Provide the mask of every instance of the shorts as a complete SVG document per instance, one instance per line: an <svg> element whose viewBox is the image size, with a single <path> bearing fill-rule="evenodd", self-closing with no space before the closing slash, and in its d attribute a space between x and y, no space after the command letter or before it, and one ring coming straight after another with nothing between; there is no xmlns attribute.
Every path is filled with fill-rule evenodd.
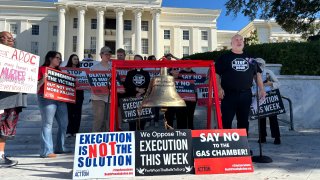
<svg viewBox="0 0 320 180"><path fill-rule="evenodd" d="M19 116L20 111L21 112L20 108L11 108L9 109L5 109L3 113L0 114L0 137L4 139L13 139L16 133L16 129Z"/></svg>

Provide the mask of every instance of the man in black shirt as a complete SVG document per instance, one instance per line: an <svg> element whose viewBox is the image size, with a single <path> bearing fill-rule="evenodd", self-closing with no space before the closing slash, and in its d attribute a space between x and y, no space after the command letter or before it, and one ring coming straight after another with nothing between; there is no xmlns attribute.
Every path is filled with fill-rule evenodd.
<svg viewBox="0 0 320 180"><path fill-rule="evenodd" d="M261 70L257 67L255 62L252 57L247 54L243 52L244 43L243 38L241 35L238 34L232 37L231 42L232 49L230 52L223 55L215 62L218 89L219 93L219 97L222 101L221 104L222 118L223 128L228 129L232 129L232 121L235 115L237 116L237 128L246 128L248 133L249 123L248 119L250 107L252 99L251 87L253 78L257 75L257 83L259 87L259 98L261 99L265 98L266 94L264 90L261 75Z"/></svg>

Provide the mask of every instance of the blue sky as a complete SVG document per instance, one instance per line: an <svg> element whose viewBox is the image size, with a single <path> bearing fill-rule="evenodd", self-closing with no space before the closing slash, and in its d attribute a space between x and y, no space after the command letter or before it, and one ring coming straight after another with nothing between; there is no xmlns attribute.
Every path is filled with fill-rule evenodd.
<svg viewBox="0 0 320 180"><path fill-rule="evenodd" d="M241 14L238 14L236 18L232 15L227 16L225 15L226 11L224 5L227 0L163 0L163 4L161 4L165 7L171 7L190 8L194 8L215 9L221 9L221 13L219 18L217 22L217 26L218 30L239 30L246 26L250 21L249 18L245 17ZM56 0L54 0L41 0L43 1L52 2Z"/></svg>

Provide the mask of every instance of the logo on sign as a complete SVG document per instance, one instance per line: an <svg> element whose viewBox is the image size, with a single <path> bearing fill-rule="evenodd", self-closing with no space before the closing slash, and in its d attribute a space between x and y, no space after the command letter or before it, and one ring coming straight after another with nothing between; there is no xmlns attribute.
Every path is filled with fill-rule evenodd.
<svg viewBox="0 0 320 180"><path fill-rule="evenodd" d="M145 77L139 74L136 74L133 78L133 82L136 86L140 86L144 84L145 82Z"/></svg>
<svg viewBox="0 0 320 180"><path fill-rule="evenodd" d="M246 60L241 58L237 58L233 60L232 63L232 68L237 71L247 71L249 68L249 62Z"/></svg>

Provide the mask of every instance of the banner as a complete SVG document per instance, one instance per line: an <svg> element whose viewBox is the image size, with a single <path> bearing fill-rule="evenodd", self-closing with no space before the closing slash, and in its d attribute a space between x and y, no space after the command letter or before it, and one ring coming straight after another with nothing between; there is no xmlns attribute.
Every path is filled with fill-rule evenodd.
<svg viewBox="0 0 320 180"><path fill-rule="evenodd" d="M140 118L141 120L155 117L155 109L150 107L146 108L143 108L139 114L137 110L141 103L143 99L143 97L135 98L137 97L131 97L129 98L121 98L119 101L121 110L122 120L125 122L139 119Z"/></svg>
<svg viewBox="0 0 320 180"><path fill-rule="evenodd" d="M208 104L208 97L209 85L207 84L200 84L202 85L198 85L196 86L197 94L197 105L200 106L207 106ZM214 92L212 92L212 103L215 104L214 101ZM221 105L221 101L219 99L219 101Z"/></svg>
<svg viewBox="0 0 320 180"><path fill-rule="evenodd" d="M259 113L260 118L262 118L276 115L285 113L285 110L280 93L281 92L277 89L267 92L267 95L264 101L260 103L259 110L260 115ZM254 96L252 100L252 102L250 112L250 120L253 120L258 119L257 114L257 105L256 96Z"/></svg>
<svg viewBox="0 0 320 180"><path fill-rule="evenodd" d="M83 60L81 61L80 62L80 68L88 68L88 69L92 67L94 65L98 63L99 63L99 61L91 60Z"/></svg>
<svg viewBox="0 0 320 180"><path fill-rule="evenodd" d="M40 57L36 55L17 49L7 46L0 44L0 91L26 93L37 94L38 72Z"/></svg>
<svg viewBox="0 0 320 180"><path fill-rule="evenodd" d="M87 71L89 71L89 69L83 68L77 68L65 67L61 67L62 72L63 72L67 73L76 77L76 89L79 90L83 90L90 89L90 85L87 76Z"/></svg>
<svg viewBox="0 0 320 180"><path fill-rule="evenodd" d="M135 141L134 132L127 132L123 132L95 133L78 133L76 137L75 150L73 170L73 179L82 179L103 178L126 177L133 177L135 174Z"/></svg>
<svg viewBox="0 0 320 180"><path fill-rule="evenodd" d="M91 89L92 93L99 95L108 95L109 93L109 88L111 84L111 72L109 71L87 71L87 76ZM123 85L121 84L119 76L117 76L117 92L120 93L124 93L125 91Z"/></svg>
<svg viewBox="0 0 320 180"><path fill-rule="evenodd" d="M178 93L183 100L187 101L191 101L195 102L196 101L196 97L195 90L194 80L185 80L175 79L175 85L177 93Z"/></svg>
<svg viewBox="0 0 320 180"><path fill-rule="evenodd" d="M193 80L195 81L195 85L197 85L204 84L207 79L207 75L205 74L195 74L185 73L181 73L180 75L179 73L179 78L186 80Z"/></svg>
<svg viewBox="0 0 320 180"><path fill-rule="evenodd" d="M193 161L192 156L191 134L191 130L160 130L156 131L136 131L136 176L147 176L164 175L185 174L189 174L194 173Z"/></svg>
<svg viewBox="0 0 320 180"><path fill-rule="evenodd" d="M253 168L251 159L250 150L248 144L247 135L245 129L222 129L220 130L192 130L192 140L193 150L195 169L195 174L211 174L234 173L253 172Z"/></svg>
<svg viewBox="0 0 320 180"><path fill-rule="evenodd" d="M76 97L76 91L75 87L76 87L75 77L66 73L53 69L47 67L46 69L47 77L45 80L44 85L44 98L51 99L64 102L75 103Z"/></svg>

